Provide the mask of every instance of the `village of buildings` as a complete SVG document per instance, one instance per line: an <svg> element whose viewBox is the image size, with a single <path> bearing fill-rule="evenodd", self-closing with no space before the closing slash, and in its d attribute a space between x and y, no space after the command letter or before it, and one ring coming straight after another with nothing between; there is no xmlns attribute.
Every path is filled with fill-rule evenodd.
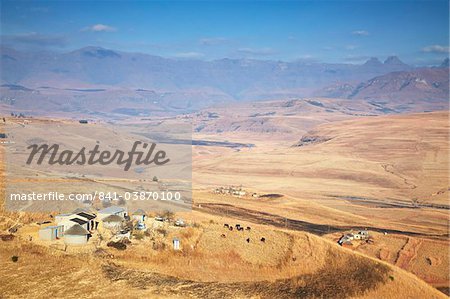
<svg viewBox="0 0 450 299"><path fill-rule="evenodd" d="M93 243L98 244L105 240L108 247L113 247L120 250L126 249L126 244L130 244L132 237L142 236L152 231L163 230L169 227L180 229L187 227L183 219L172 219L173 213L166 211L151 218L143 209L136 209L130 214L127 207L119 206L110 206L96 211L92 208L78 208L69 213L58 214L51 216L52 220L36 223L39 227L37 234L37 241L65 251L69 248L79 248L82 246L88 247ZM171 241L174 250L180 250L181 248L179 239L175 237ZM31 233L28 237L30 241L34 241Z"/></svg>

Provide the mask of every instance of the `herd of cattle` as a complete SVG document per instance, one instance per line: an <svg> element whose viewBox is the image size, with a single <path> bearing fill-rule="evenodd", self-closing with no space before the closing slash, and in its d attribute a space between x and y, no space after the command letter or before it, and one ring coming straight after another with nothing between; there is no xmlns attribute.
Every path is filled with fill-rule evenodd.
<svg viewBox="0 0 450 299"><path fill-rule="evenodd" d="M233 228L233 226L226 223L225 223L223 227L229 230L229 231L233 231L235 227L236 231L244 231L244 228L244 227L239 224L236 224ZM265 237L263 237L259 240L264 243L265 243L266 240ZM248 226L245 229L246 231L250 231L252 227ZM246 241L248 243L250 243L250 238L247 238ZM224 234L221 235L222 238L226 238L226 235Z"/></svg>

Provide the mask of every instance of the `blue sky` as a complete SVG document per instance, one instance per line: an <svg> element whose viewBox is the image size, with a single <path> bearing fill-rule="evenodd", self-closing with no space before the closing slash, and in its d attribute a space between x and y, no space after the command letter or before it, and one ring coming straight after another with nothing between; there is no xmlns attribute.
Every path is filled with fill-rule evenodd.
<svg viewBox="0 0 450 299"><path fill-rule="evenodd" d="M296 60L359 63L374 56L383 60L390 55L397 55L406 62L417 65L434 64L448 56L449 14L449 1L381 1L258 1L200 1L163 2L151 1L49 1L1 1L1 29L2 43L21 49L26 48L40 50L68 51L86 46L99 46L112 49L152 54L183 59L253 58L291 61Z"/></svg>

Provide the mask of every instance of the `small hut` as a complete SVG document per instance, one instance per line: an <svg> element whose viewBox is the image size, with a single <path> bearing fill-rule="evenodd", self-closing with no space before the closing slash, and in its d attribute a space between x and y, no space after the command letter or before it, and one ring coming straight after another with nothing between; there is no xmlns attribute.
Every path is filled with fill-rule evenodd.
<svg viewBox="0 0 450 299"><path fill-rule="evenodd" d="M81 212L76 214L78 218L84 219L85 220L89 222L89 230L93 230L97 228L95 219L96 217L95 215L90 213L85 212Z"/></svg>
<svg viewBox="0 0 450 299"><path fill-rule="evenodd" d="M124 219L123 217L116 215L111 215L104 218L103 219L103 227L109 229L121 230L122 226Z"/></svg>
<svg viewBox="0 0 450 299"><path fill-rule="evenodd" d="M58 226L50 226L43 228L39 230L39 238L40 240L51 241L58 239L62 237L64 233L64 226L60 225L56 225Z"/></svg>
<svg viewBox="0 0 450 299"><path fill-rule="evenodd" d="M178 238L174 238L173 241L173 249L176 250L180 250L180 240Z"/></svg>
<svg viewBox="0 0 450 299"><path fill-rule="evenodd" d="M79 224L75 224L64 233L64 240L65 244L70 245L82 245L86 244L88 240L90 235L89 231L88 231L80 225Z"/></svg>

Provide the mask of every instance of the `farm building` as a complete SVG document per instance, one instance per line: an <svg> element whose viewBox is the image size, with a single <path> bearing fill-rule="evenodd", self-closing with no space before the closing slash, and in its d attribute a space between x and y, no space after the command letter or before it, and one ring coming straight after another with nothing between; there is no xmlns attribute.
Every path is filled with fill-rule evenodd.
<svg viewBox="0 0 450 299"><path fill-rule="evenodd" d="M75 224L79 224L88 230L92 230L96 228L96 221L94 220L96 217L94 214L86 212L78 212L77 214L71 213L64 214L60 214L55 216L55 222L59 225L63 225L65 230L69 229L71 227Z"/></svg>
<svg viewBox="0 0 450 299"><path fill-rule="evenodd" d="M76 224L78 224L85 228L86 230L90 230L90 224L88 220L76 217L76 215L71 215L71 218L69 219L63 219L62 221L58 221L57 224L63 226L66 231L70 228Z"/></svg>
<svg viewBox="0 0 450 299"><path fill-rule="evenodd" d="M362 230L360 231L357 233L352 235L354 235L354 239L357 240L365 240L369 239L369 234L367 230Z"/></svg>
<svg viewBox="0 0 450 299"><path fill-rule="evenodd" d="M145 211L141 210L143 209L139 209L137 210L133 213L132 218L134 220L136 220L140 222L144 222L147 216L145 212Z"/></svg>
<svg viewBox="0 0 450 299"><path fill-rule="evenodd" d="M96 216L92 214L84 212L81 212L76 214L77 218L80 218L85 220L89 222L89 230L93 230L97 228L98 222L95 221Z"/></svg>
<svg viewBox="0 0 450 299"><path fill-rule="evenodd" d="M121 217L124 218L127 216L127 211L125 208L116 206L112 206L108 207L99 211L98 212L98 218L101 220L111 215L116 215Z"/></svg>
<svg viewBox="0 0 450 299"><path fill-rule="evenodd" d="M356 233L349 233L341 236L341 237L338 242L339 245L341 245L345 244L350 245L352 240L368 240L369 238L369 232L366 230L362 230Z"/></svg>
<svg viewBox="0 0 450 299"><path fill-rule="evenodd" d="M64 236L64 240L65 244L70 245L82 245L86 244L89 238L90 234L87 230L80 225L79 224L75 224L65 232Z"/></svg>
<svg viewBox="0 0 450 299"><path fill-rule="evenodd" d="M58 226L51 226L43 228L39 230L39 239L41 240L48 241L52 241L61 238L64 234L64 226L60 225Z"/></svg>
<svg viewBox="0 0 450 299"><path fill-rule="evenodd" d="M354 238L353 234L349 233L351 234L346 234L342 236L341 237L338 242L339 245L348 244L346 243L351 243L351 242Z"/></svg>
<svg viewBox="0 0 450 299"><path fill-rule="evenodd" d="M103 227L109 229L119 230L123 227L122 226L124 219L123 217L116 215L111 215L106 217L102 220L103 222Z"/></svg>
<svg viewBox="0 0 450 299"><path fill-rule="evenodd" d="M77 217L70 219L71 222L78 224L87 230L91 230L90 221ZM73 223L72 226L74 225Z"/></svg>

